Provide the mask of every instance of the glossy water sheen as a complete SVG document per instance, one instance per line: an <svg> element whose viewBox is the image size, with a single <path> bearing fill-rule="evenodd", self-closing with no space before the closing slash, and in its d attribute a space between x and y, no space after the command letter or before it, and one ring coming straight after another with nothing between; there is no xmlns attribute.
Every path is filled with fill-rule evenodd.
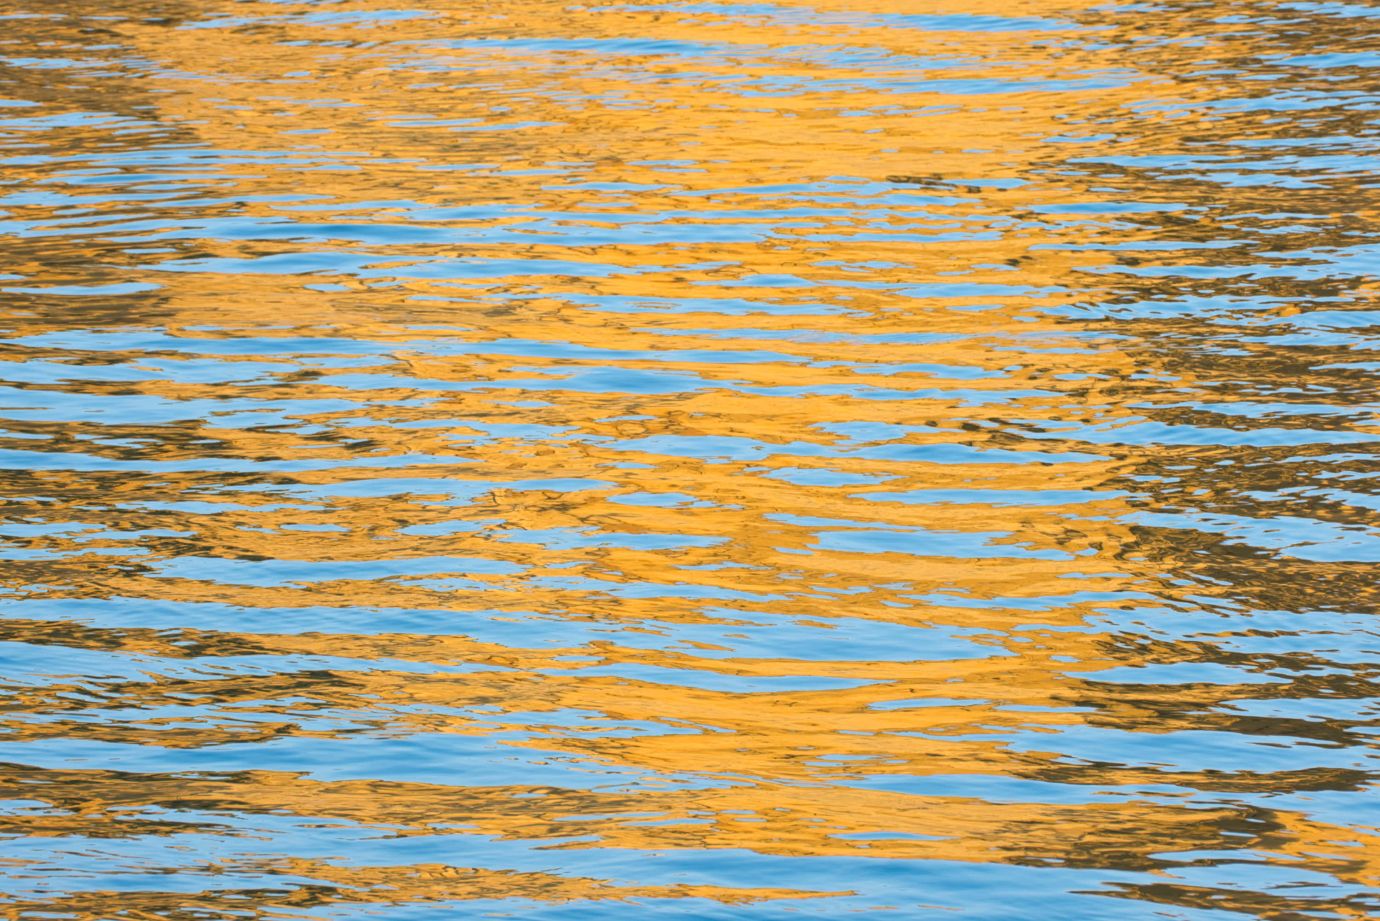
<svg viewBox="0 0 1380 921"><path fill-rule="evenodd" d="M772 2L494 0L0 0L1 462L3 477L0 915L13 919L835 919L1363 919L1380 910L1377 325L1380 8L1362 3L1191 0L1099 6L1058 0L783 0Z"/></svg>

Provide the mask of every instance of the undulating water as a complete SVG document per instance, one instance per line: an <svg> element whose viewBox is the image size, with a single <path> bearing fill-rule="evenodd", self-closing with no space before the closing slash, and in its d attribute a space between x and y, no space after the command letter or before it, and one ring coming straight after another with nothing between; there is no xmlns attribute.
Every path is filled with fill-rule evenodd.
<svg viewBox="0 0 1380 921"><path fill-rule="evenodd" d="M0 915L12 919L835 919L1364 919L1380 911L1380 492L1379 488L1380 7L1360 2L1181 0L1097 5L1056 0L490 0L0 0L0 685Z"/></svg>

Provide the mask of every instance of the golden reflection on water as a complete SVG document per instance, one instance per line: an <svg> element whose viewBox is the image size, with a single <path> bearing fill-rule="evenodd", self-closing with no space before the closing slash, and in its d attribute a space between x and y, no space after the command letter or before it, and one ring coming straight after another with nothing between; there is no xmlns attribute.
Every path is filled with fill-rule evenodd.
<svg viewBox="0 0 1380 921"><path fill-rule="evenodd" d="M8 918L772 918L888 910L902 917L1362 919L1380 910L1375 771L1377 637L1375 451L1375 10L1342 4L775 3L111 2L89 7L0 0L0 219L5 241L0 440L4 503L1 913Z"/></svg>

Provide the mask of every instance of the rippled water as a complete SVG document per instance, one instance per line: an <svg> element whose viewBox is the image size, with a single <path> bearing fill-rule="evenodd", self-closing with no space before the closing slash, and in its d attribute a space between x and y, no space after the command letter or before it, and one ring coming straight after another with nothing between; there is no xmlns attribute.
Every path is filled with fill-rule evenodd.
<svg viewBox="0 0 1380 921"><path fill-rule="evenodd" d="M13 919L776 919L873 913L902 919L1361 919L1380 911L1378 313L1380 254L1380 8L1359 3L782 0L778 3L329 0L0 0L0 461L3 491L0 915Z"/></svg>

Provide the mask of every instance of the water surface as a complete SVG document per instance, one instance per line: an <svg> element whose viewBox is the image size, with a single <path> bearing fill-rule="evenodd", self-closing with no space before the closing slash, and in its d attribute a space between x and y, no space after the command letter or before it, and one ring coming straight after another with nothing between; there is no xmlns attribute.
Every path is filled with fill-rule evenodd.
<svg viewBox="0 0 1380 921"><path fill-rule="evenodd" d="M1380 911L1377 296L1380 292L1380 9L1350 3L785 0L776 3L327 0L0 0L0 688L0 913L14 919L835 919L1362 919Z"/></svg>

